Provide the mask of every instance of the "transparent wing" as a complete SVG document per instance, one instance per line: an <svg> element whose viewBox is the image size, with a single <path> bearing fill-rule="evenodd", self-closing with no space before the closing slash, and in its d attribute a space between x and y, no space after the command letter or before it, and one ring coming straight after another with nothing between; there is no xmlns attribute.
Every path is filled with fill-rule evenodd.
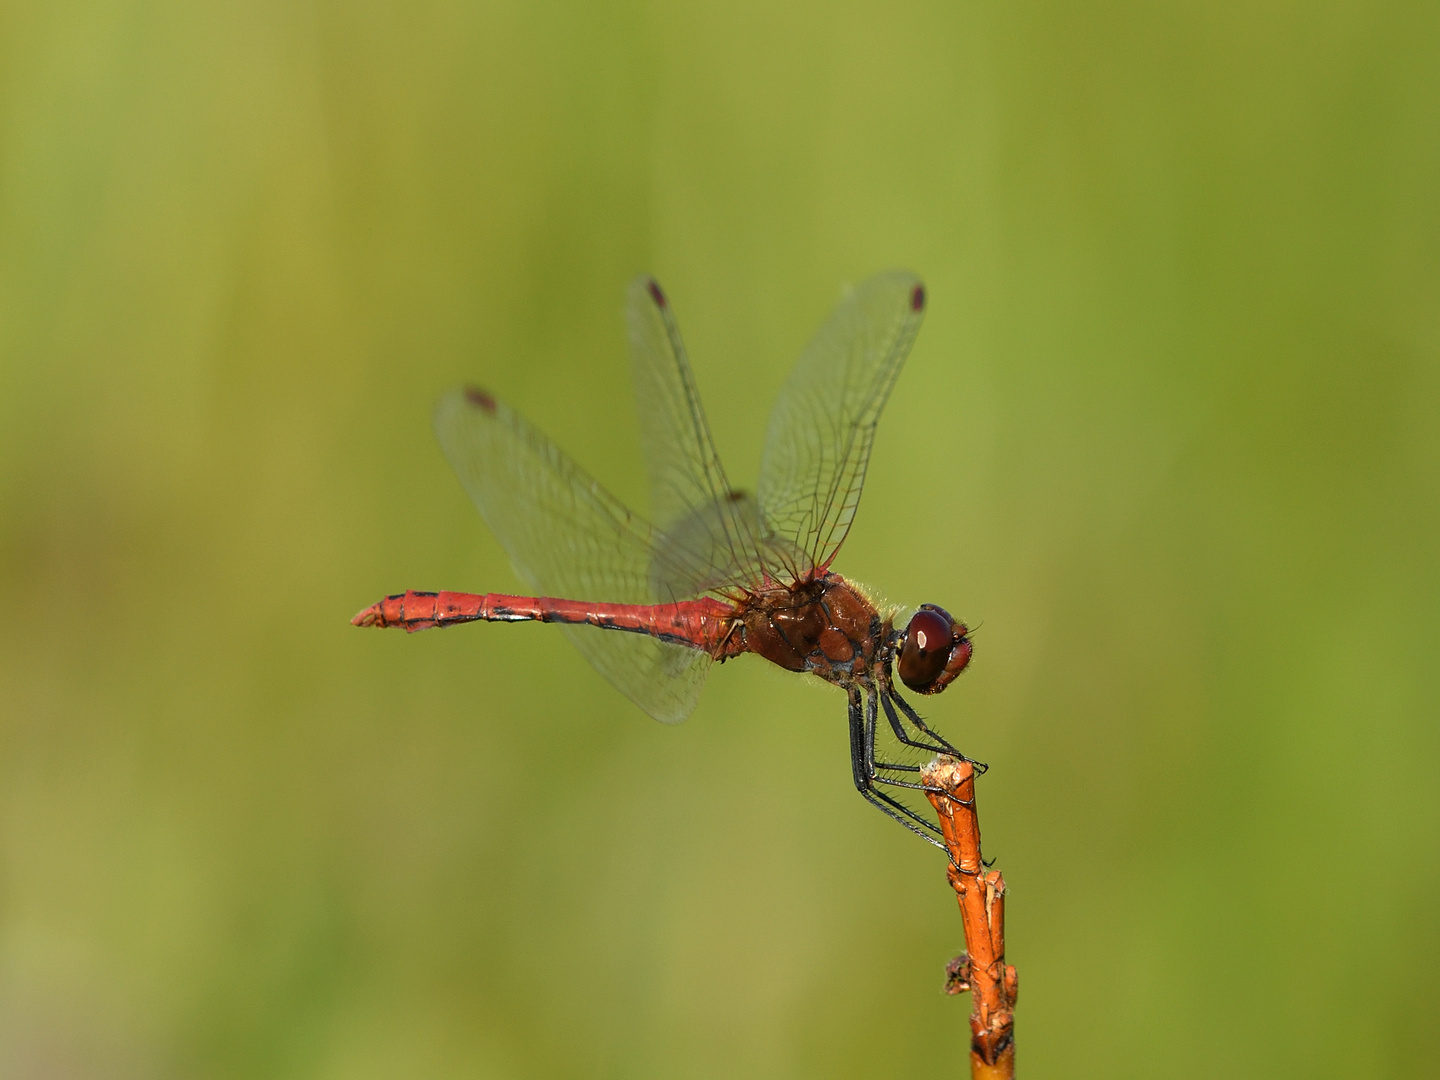
<svg viewBox="0 0 1440 1080"><path fill-rule="evenodd" d="M731 489L712 439L673 312L657 282L643 276L633 281L628 292L627 317L642 445L650 480L653 519L668 538L671 553L652 568L651 585L661 599L677 598L758 580L761 561L757 532L760 520L753 499Z"/></svg>
<svg viewBox="0 0 1440 1080"><path fill-rule="evenodd" d="M464 487L509 556L518 576L539 595L605 602L646 604L658 602L651 583L655 565L669 567L691 556L666 543L657 550L655 529L607 492L554 443L502 403L475 389L454 389L442 397L433 420L440 445ZM591 664L634 703L660 721L679 722L693 710L712 659L707 654L645 635L566 625L566 635Z"/></svg>
<svg viewBox="0 0 1440 1080"><path fill-rule="evenodd" d="M564 625L561 629L586 660L617 689L651 717L663 723L681 723L692 713L697 704L712 664L709 654L641 634L602 630L594 627Z"/></svg>
<svg viewBox="0 0 1440 1080"><path fill-rule="evenodd" d="M847 534L858 505L878 419L924 315L924 289L918 277L900 271L877 275L848 292L803 352L781 392L770 416L757 493L769 548L800 553L799 564L789 569L802 574L812 567L827 568Z"/></svg>

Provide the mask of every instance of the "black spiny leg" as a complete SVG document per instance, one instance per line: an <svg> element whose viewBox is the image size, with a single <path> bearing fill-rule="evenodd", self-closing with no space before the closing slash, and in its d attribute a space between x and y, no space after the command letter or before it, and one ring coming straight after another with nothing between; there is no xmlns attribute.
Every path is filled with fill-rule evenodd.
<svg viewBox="0 0 1440 1080"><path fill-rule="evenodd" d="M877 775L884 772L900 772L919 773L922 767L918 765L877 761L875 746L879 692L873 692L866 697L865 714L868 775L872 782L921 791L927 790L923 784ZM902 728L898 727L896 718L890 712L890 722L905 744L931 749L904 737ZM884 705L888 714L891 708L888 702ZM937 749L937 753L945 752Z"/></svg>
<svg viewBox="0 0 1440 1080"><path fill-rule="evenodd" d="M868 724L859 688L851 688L849 692L849 723L853 779L857 789L865 799L914 833L942 850L948 850L938 837L938 828L892 797L874 789L873 760L873 738L875 718L873 698L870 705Z"/></svg>
<svg viewBox="0 0 1440 1080"><path fill-rule="evenodd" d="M927 726L915 710L890 687L885 693L886 710L894 725L896 721L888 706L892 700L915 727L942 747L941 752L972 764L975 768L977 776L988 770L988 765L970 758L956 749L937 733Z"/></svg>
<svg viewBox="0 0 1440 1080"><path fill-rule="evenodd" d="M905 729L892 703L892 695L882 692L881 699L889 723L897 739L905 745L938 754L956 756L957 752L942 739L936 738L940 745L914 740Z"/></svg>

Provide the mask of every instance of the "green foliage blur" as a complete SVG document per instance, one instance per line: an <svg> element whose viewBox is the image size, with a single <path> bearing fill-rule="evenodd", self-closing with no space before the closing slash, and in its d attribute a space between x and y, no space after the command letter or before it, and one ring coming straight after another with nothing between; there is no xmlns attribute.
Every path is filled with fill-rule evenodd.
<svg viewBox="0 0 1440 1080"><path fill-rule="evenodd" d="M969 1001L942 996L943 965L964 943L941 857L864 804L851 789L841 695L747 659L714 671L696 715L678 729L652 723L591 671L552 626L479 626L412 636L352 629L354 611L404 587L511 591L518 581L433 443L429 410L443 388L472 379L510 401L624 498L645 507L621 313L626 281L650 270L671 294L731 478L753 484L770 399L844 283L898 265L927 279L930 312L881 426L864 502L837 568L897 603L937 602L979 627L973 669L927 710L939 728L993 768L979 785L986 849L1010 881L1009 954L1021 974L1017 1034L1022 1071L1035 1077L1406 1077L1440 1072L1440 228L1440 5L1349 0L1311 4L281 4L62 0L0 7L0 1077L867 1077L963 1075Z"/></svg>

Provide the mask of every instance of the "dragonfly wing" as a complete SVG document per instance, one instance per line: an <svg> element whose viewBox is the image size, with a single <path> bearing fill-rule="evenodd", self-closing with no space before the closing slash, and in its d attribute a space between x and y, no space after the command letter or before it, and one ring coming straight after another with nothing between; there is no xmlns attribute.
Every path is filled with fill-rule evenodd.
<svg viewBox="0 0 1440 1080"><path fill-rule="evenodd" d="M650 479L653 518L667 537L651 573L652 584L662 601L757 580L761 563L757 534L758 514L746 511L745 496L731 488L712 438L672 308L656 281L640 276L629 287L627 314L633 373L644 455Z"/></svg>
<svg viewBox="0 0 1440 1080"><path fill-rule="evenodd" d="M568 625L562 628L569 639L592 666L632 702L656 720L666 723L678 723L686 719L695 708L712 663L707 653L640 634L601 630L591 627Z"/></svg>
<svg viewBox="0 0 1440 1080"><path fill-rule="evenodd" d="M441 397L433 422L441 447L471 498L509 556L518 575L539 595L610 602L646 604L656 602L651 583L656 535L651 525L606 491L552 441L503 404L478 389L455 389ZM681 720L693 710L711 660L708 654L641 634L566 626L569 638L596 669L648 714L668 723Z"/></svg>
<svg viewBox="0 0 1440 1080"><path fill-rule="evenodd" d="M781 538L766 534L760 507L754 495L734 490L725 500L698 508L669 527L659 544L665 555L657 558L651 575L657 592L664 597L677 586L687 586L697 593L710 589L724 596L726 588L760 581L765 573L777 578L806 561L806 557ZM757 538L758 553L747 549L740 554L718 542L717 538L735 530L737 524L745 536ZM706 568L700 575L690 571L690 566Z"/></svg>
<svg viewBox="0 0 1440 1080"><path fill-rule="evenodd" d="M847 534L858 505L878 419L924 316L924 289L917 276L899 271L876 275L848 292L803 352L781 392L770 416L757 493L771 549L801 552L801 563L792 572L827 567Z"/></svg>

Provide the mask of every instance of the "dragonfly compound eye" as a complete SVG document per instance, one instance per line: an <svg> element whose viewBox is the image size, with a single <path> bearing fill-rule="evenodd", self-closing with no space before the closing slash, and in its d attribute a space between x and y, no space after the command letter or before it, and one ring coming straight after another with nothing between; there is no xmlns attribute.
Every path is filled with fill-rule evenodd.
<svg viewBox="0 0 1440 1080"><path fill-rule="evenodd" d="M900 677L907 687L919 693L932 694L943 690L968 664L972 650L965 625L956 621L943 609L926 604L910 620L897 664Z"/></svg>

